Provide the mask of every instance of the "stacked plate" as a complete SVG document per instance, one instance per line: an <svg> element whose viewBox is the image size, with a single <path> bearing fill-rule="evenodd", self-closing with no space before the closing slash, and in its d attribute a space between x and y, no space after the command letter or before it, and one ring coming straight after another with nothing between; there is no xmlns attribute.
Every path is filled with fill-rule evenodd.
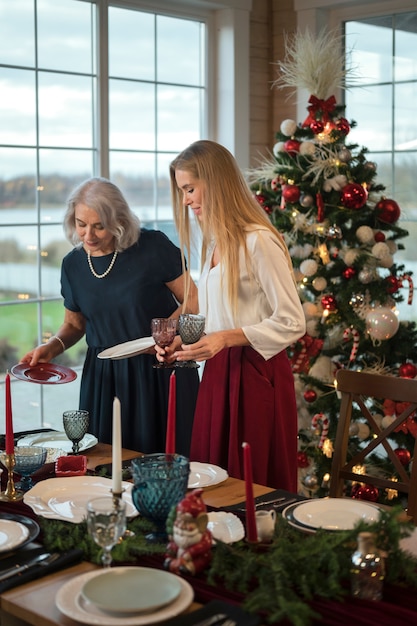
<svg viewBox="0 0 417 626"><path fill-rule="evenodd" d="M191 489L202 488L216 485L225 481L228 477L227 471L215 465L191 461L190 464L190 473L188 483L188 488Z"/></svg>
<svg viewBox="0 0 417 626"><path fill-rule="evenodd" d="M17 447L24 446L39 446L51 449L59 449L61 453L70 453L72 450L72 443L64 432L58 431L49 431L51 432L46 432L27 435L19 439L17 443ZM80 442L80 452L84 451L96 445L98 441L96 437L90 434L86 434Z"/></svg>
<svg viewBox="0 0 417 626"><path fill-rule="evenodd" d="M8 553L24 546L32 541L34 541L40 532L40 528L37 522L25 516L17 514L13 514L2 512L0 522L0 556L3 557Z"/></svg>
<svg viewBox="0 0 417 626"><path fill-rule="evenodd" d="M140 626L162 622L185 611L193 600L194 593L190 584L179 576L160 570L142 567L113 567L109 569L85 573L72 579L61 587L56 596L56 605L63 614L81 623L104 626Z"/></svg>
<svg viewBox="0 0 417 626"><path fill-rule="evenodd" d="M86 504L93 497L110 495L112 486L112 479L85 475L60 478L56 477L40 481L31 489L24 494L23 501L39 516L76 523L80 523L86 517ZM132 483L124 481L122 485L123 490L123 498L126 502L126 513L129 518L137 516L138 512L131 499Z"/></svg>
<svg viewBox="0 0 417 626"><path fill-rule="evenodd" d="M352 499L332 498L325 498L321 499L313 499L296 503L286 507L282 513L283 517L293 526L307 533L313 533L320 529L324 529L329 531L350 530L361 520L370 523L378 521L379 517L379 510L378 506L367 502Z"/></svg>

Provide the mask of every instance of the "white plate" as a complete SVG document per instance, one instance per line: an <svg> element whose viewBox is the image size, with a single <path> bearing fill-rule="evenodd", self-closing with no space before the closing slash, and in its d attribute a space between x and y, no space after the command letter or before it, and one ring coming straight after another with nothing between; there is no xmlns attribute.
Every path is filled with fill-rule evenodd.
<svg viewBox="0 0 417 626"><path fill-rule="evenodd" d="M93 604L100 609L108 613L115 614L149 613L170 604L180 596L181 588L179 577L169 572L143 567L113 567L85 582L81 590L81 594L84 600Z"/></svg>
<svg viewBox="0 0 417 626"><path fill-rule="evenodd" d="M379 510L377 506L354 499L330 498L314 498L306 502L303 502L294 507L292 514L295 520L303 525L315 528L323 528L327 530L350 530L361 520L371 523L376 522L379 518Z"/></svg>
<svg viewBox="0 0 417 626"><path fill-rule="evenodd" d="M154 612L141 615L116 617L102 611L92 604L82 599L81 590L84 584L89 580L100 575L102 571L93 571L73 578L62 586L56 594L56 605L63 614L79 622L96 626L143 626L164 621L181 613L187 609L193 601L194 593L190 583L178 576L181 587L181 591L177 599L170 604Z"/></svg>
<svg viewBox="0 0 417 626"><path fill-rule="evenodd" d="M232 543L243 539L245 535L244 527L240 519L232 513L220 511L221 512L212 512L208 514L208 528L211 532L214 540L218 539L226 543Z"/></svg>
<svg viewBox="0 0 417 626"><path fill-rule="evenodd" d="M151 337L144 337L119 344L100 352L97 356L101 359L111 359L115 360L139 355L155 345L155 340Z"/></svg>
<svg viewBox="0 0 417 626"><path fill-rule="evenodd" d="M86 510L87 502L93 498L111 494L112 480L108 478L91 476L74 476L72 477L57 477L40 481L24 494L23 501L37 514L44 517L77 523L81 522L86 516ZM132 501L131 496L132 483L123 481L122 486L124 490L122 499L126 501L126 513L128 517L138 516L138 512Z"/></svg>
<svg viewBox="0 0 417 626"><path fill-rule="evenodd" d="M0 519L0 552L7 552L19 546L25 542L29 536L29 529L21 523L9 520Z"/></svg>
<svg viewBox="0 0 417 626"><path fill-rule="evenodd" d="M316 533L316 529L306 526L303 524L299 523L294 519L293 514L294 509L298 506L298 502L287 506L282 512L282 516L286 519L289 524L297 529L309 534L313 534Z"/></svg>
<svg viewBox="0 0 417 626"><path fill-rule="evenodd" d="M28 435L18 440L17 447L34 445L49 448L59 448L67 453L72 451L72 443L64 432L58 432L53 431L49 432ZM79 450L82 451L86 450L96 445L98 441L96 437L90 434L86 434L80 442L79 446Z"/></svg>
<svg viewBox="0 0 417 626"><path fill-rule="evenodd" d="M215 465L197 462L190 462L190 471L188 485L189 489L201 488L218 484L226 480L228 477L227 471Z"/></svg>

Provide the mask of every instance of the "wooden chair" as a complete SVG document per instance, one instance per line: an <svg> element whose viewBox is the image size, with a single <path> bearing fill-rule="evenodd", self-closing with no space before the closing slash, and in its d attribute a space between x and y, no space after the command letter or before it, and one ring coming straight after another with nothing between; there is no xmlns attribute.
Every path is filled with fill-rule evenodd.
<svg viewBox="0 0 417 626"><path fill-rule="evenodd" d="M417 526L417 437L415 441L411 473L407 472L395 453L393 448L394 440L388 440L391 433L406 420L417 408L417 380L346 370L339 370L336 375L337 390L341 395L340 415L335 439L331 473L331 482L329 494L332 497L343 497L345 481L359 482L381 488L395 489L402 493L408 494L408 514ZM366 463L366 458L378 445L382 445L398 476L398 482L385 477L354 473L352 468ZM374 438L352 457L348 459L348 446L353 404L360 410L369 427ZM369 408L371 399L376 399L380 406L386 398L397 402L409 403L399 416L386 428L378 426Z"/></svg>

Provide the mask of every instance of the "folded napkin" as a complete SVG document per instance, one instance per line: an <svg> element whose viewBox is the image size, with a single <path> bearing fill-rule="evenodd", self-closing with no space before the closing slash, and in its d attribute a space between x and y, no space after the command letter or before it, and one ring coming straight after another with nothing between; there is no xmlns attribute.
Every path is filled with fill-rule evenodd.
<svg viewBox="0 0 417 626"><path fill-rule="evenodd" d="M266 494L259 496L254 499L257 510L274 508L277 512L281 512L288 505L299 501L303 501L307 499L305 496L300 495L281 489L277 489ZM233 505L220 507L222 511L233 512L240 514L245 513L246 509L246 502L242 501ZM220 510L213 507L209 507L213 510Z"/></svg>
<svg viewBox="0 0 417 626"><path fill-rule="evenodd" d="M239 607L223 601L217 600L213 600L200 609L187 614L183 614L164 622L164 626L197 626L201 621L218 614L224 614L230 619L236 622L236 626L257 626L261 623L260 618L245 611Z"/></svg>
<svg viewBox="0 0 417 626"><path fill-rule="evenodd" d="M54 561L51 564L33 567L19 574L14 575L0 583L0 594L12 588L39 578L60 570L70 566L81 561L83 556L82 550L74 549L63 553ZM0 573L5 570L15 565L23 565L38 555L45 552L45 548L37 546L37 547L19 550L14 553L9 557L4 558L0 560Z"/></svg>

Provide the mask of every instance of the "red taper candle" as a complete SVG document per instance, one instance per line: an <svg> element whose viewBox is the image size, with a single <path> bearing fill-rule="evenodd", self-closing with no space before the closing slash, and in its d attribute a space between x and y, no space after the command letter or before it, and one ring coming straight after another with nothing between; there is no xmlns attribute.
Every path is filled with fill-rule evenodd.
<svg viewBox="0 0 417 626"><path fill-rule="evenodd" d="M166 447L165 450L166 454L175 454L176 442L175 436L176 428L176 382L175 369L171 374L169 384L168 412L167 417Z"/></svg>
<svg viewBox="0 0 417 626"><path fill-rule="evenodd" d="M253 480L252 469L251 450L250 446L246 441L242 445L243 449L244 465L244 473L246 497L246 534L248 542L257 542L257 534L255 514L255 506L253 492Z"/></svg>
<svg viewBox="0 0 417 626"><path fill-rule="evenodd" d="M14 454L14 438L12 416L11 389L10 386L10 376L7 372L5 379L5 448L6 454Z"/></svg>

